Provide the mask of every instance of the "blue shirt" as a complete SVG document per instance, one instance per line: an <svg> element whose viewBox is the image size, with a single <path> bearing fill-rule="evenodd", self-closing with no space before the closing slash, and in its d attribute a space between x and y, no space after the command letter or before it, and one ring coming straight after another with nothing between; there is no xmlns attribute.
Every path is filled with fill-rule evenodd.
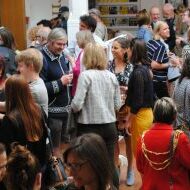
<svg viewBox="0 0 190 190"><path fill-rule="evenodd" d="M147 43L148 41L153 39L152 33L149 29L144 27L145 26L141 26L141 28L140 26L137 32L136 36L138 39L142 39L143 40Z"/></svg>

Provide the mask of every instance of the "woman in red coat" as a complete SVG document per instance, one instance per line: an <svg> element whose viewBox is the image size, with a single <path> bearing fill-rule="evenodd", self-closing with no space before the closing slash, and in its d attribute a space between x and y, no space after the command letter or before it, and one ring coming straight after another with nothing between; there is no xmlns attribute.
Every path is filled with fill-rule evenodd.
<svg viewBox="0 0 190 190"><path fill-rule="evenodd" d="M141 190L186 190L190 189L190 181L189 177L190 165L190 142L187 136L183 132L178 130L174 132L172 124L176 117L176 107L172 99L164 97L158 100L155 105L154 110L154 123L151 129L145 132L142 136L138 143L136 161L138 170L141 174L142 178L142 185Z"/></svg>

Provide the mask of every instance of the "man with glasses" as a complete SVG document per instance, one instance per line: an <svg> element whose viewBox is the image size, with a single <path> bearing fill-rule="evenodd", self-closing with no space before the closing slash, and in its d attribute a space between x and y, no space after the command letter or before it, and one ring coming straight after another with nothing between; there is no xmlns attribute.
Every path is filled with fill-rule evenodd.
<svg viewBox="0 0 190 190"><path fill-rule="evenodd" d="M41 78L44 80L48 93L49 100L48 111L48 116L49 116L48 120L49 126L51 130L52 138L54 149L54 154L59 157L60 155L60 148L62 144L67 143L68 139L66 135L66 129L68 114L70 107L70 89L69 84L71 83L73 76L72 74L69 74L69 64L66 60L63 52L65 47L67 43L67 36L65 32L62 28L55 28L50 32L48 36L48 40L47 44L43 47L41 51L43 55L43 66L42 70L40 74Z"/></svg>
<svg viewBox="0 0 190 190"><path fill-rule="evenodd" d="M154 28L154 27L156 23L156 22L160 20L160 11L159 7L154 6L152 7L151 7L150 12L151 24L153 30Z"/></svg>

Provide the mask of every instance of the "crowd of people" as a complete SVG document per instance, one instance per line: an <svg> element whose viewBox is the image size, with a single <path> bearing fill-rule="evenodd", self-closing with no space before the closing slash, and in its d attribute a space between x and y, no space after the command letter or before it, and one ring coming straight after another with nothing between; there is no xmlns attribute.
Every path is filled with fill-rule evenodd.
<svg viewBox="0 0 190 190"><path fill-rule="evenodd" d="M16 41L8 28L0 27L0 149L0 189L17 190L21 189L34 190L66 189L107 190L119 189L119 136L123 136L126 147L126 154L128 161L126 184L131 186L135 184L134 166L140 172L142 179L141 190L163 189L190 190L190 161L189 157L190 149L190 55L189 41L190 37L190 10L181 4L175 9L169 2L163 5L161 14L159 7L154 6L149 10L143 9L137 14L138 28L135 36L128 34L116 37L108 44L104 41L108 38L106 26L102 22L100 12L94 8L90 10L88 15L81 15L76 40L68 46L66 23L68 8L60 8L59 23L53 25L50 21L42 20L34 27L28 31L28 48L19 52L16 48ZM48 186L44 178L49 157L47 147L49 138L52 142L52 152L54 157L62 159L68 179L63 184ZM69 133L70 114L73 114L75 125L75 137ZM111 45L111 58L108 51ZM49 137L50 129L51 140Z"/></svg>

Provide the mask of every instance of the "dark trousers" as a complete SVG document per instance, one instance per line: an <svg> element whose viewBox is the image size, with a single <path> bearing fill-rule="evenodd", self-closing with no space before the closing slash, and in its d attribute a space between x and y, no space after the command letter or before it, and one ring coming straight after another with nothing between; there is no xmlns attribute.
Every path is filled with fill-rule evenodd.
<svg viewBox="0 0 190 190"><path fill-rule="evenodd" d="M111 166L113 170L113 185L117 188L119 188L119 177L115 166L114 157L114 151L115 145L117 141L117 131L116 127L115 122L114 123L102 124L78 124L77 131L77 136L79 136L86 133L95 133L99 135L104 139L108 152Z"/></svg>
<svg viewBox="0 0 190 190"><path fill-rule="evenodd" d="M67 125L68 115L66 115L61 118L55 118L49 117L48 120L48 125L51 131L51 135L54 148L58 148L59 147L61 143L67 143L69 140L68 135L66 133L66 129Z"/></svg>
<svg viewBox="0 0 190 190"><path fill-rule="evenodd" d="M167 84L166 82L153 82L154 88L154 93L156 97L160 99L160 98L165 97L169 97L168 89Z"/></svg>

